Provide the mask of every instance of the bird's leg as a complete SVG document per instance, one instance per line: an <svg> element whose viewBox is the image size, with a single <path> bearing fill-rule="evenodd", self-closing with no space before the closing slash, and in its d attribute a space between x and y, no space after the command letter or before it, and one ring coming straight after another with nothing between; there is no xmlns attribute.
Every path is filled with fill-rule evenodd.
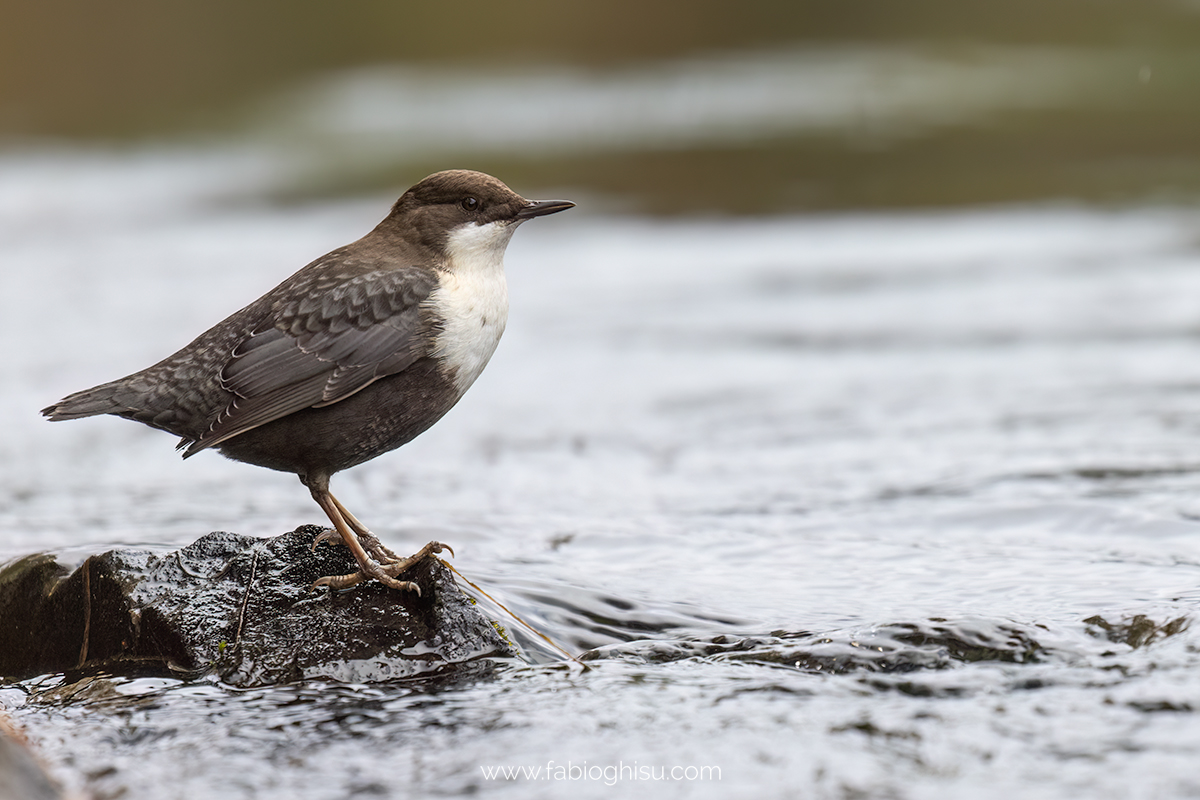
<svg viewBox="0 0 1200 800"><path fill-rule="evenodd" d="M327 491L322 497L314 496L333 523L343 541L350 550L359 565L359 571L347 575L323 577L314 582L314 586L325 585L337 590L348 588L369 578L373 578L394 589L420 591L418 585L412 582L396 580L393 576L384 571L382 565L368 554L357 536L342 516L332 496Z"/></svg>
<svg viewBox="0 0 1200 800"><path fill-rule="evenodd" d="M330 493L329 498L333 501L342 517L354 532L368 554L377 561L381 563L389 563L399 560L398 556L388 548L362 523ZM340 532L336 528L327 529L315 537L311 546L314 553L317 546L327 542L344 544Z"/></svg>
<svg viewBox="0 0 1200 800"><path fill-rule="evenodd" d="M341 512L340 504L333 498L328 489L328 476L302 476L302 481L309 486L313 498L327 515L342 541L351 551L359 565L358 572L337 576L324 576L315 581L313 586L328 586L336 590L348 588L369 578L373 578L392 588L404 590L420 591L415 582L399 581L383 570L382 566L368 555L358 537Z"/></svg>
<svg viewBox="0 0 1200 800"><path fill-rule="evenodd" d="M454 551L450 546L434 541L427 543L420 551L406 558L401 558L383 544L344 506L334 496L330 495L335 505L357 535L367 552L381 564L385 572L395 577L425 558L448 550L453 557Z"/></svg>
<svg viewBox="0 0 1200 800"><path fill-rule="evenodd" d="M357 572L336 576L324 576L312 585L324 585L336 590L349 588L369 578L374 578L392 588L413 590L420 596L420 587L414 582L396 580L398 576L425 558L447 551L454 555L453 548L433 540L409 558L400 558L377 538L347 509L328 490L328 476L320 475L301 476L302 482L309 487L312 495L335 527L318 535L313 544L314 550L318 543L337 538L350 549L360 567Z"/></svg>
<svg viewBox="0 0 1200 800"><path fill-rule="evenodd" d="M365 550L377 561L383 564L399 561L399 557L382 543L379 539L344 506L335 497L330 494L330 498L340 513L357 535Z"/></svg>

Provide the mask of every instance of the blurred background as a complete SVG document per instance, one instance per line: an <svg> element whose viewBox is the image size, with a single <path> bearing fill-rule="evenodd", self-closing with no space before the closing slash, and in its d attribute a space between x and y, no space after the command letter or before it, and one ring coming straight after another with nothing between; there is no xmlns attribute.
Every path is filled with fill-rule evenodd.
<svg viewBox="0 0 1200 800"><path fill-rule="evenodd" d="M660 213L773 213L811 209L923 207L1068 198L1100 202L1193 197L1200 183L1200 9L1193 0L1058 0L782 2L570 3L531 0L413 4L375 0L170 3L130 0L46 4L8 1L0 34L0 146L10 155L80 147L127 153L147 148L223 148L242 157L223 190L231 198L294 200L401 187L450 163L502 174L513 185L583 188L612 208Z"/></svg>

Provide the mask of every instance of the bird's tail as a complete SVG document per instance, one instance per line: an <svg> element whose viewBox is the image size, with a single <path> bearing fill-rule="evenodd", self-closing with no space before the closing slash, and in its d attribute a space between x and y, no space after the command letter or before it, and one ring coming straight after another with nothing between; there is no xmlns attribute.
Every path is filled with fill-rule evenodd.
<svg viewBox="0 0 1200 800"><path fill-rule="evenodd" d="M70 420L105 414L119 414L133 411L128 406L119 402L117 398L121 382L112 382L74 393L41 411L42 415L47 417L52 421Z"/></svg>

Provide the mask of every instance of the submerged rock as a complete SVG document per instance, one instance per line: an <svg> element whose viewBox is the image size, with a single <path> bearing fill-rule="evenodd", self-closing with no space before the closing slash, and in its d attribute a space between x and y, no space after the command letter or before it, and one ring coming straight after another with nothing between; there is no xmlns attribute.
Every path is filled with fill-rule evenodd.
<svg viewBox="0 0 1200 800"><path fill-rule="evenodd" d="M353 681L374 681L451 672L478 659L516 656L516 649L458 588L449 569L436 558L426 559L403 576L421 586L421 594L395 591L372 581L341 593L309 589L316 577L351 572L357 567L345 547L324 545L310 550L319 527L305 526L269 540L223 532L210 533L184 548L166 554L134 549L117 549L90 557L71 573L51 555L30 555L0 569L0 675L17 680L47 673L72 671L141 674L197 675L212 671L232 686L251 686L313 678Z"/></svg>

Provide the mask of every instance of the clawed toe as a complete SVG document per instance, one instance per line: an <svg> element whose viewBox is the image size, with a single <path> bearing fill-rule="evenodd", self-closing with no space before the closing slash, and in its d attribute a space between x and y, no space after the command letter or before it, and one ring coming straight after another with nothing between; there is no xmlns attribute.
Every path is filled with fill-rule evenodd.
<svg viewBox="0 0 1200 800"><path fill-rule="evenodd" d="M334 591L338 591L350 588L367 579L367 577L360 570L342 575L330 576L324 576L316 580L310 585L309 590L311 591L323 586L328 587Z"/></svg>
<svg viewBox="0 0 1200 800"><path fill-rule="evenodd" d="M390 588L405 591L414 591L418 597L422 595L420 588L415 582L398 580L386 573L385 568L375 565L377 569L370 572L362 569L342 575L326 576L319 578L309 587L311 591L323 586L335 591L339 591L351 588L369 579L374 578Z"/></svg>
<svg viewBox="0 0 1200 800"><path fill-rule="evenodd" d="M311 552L316 552L317 546L324 543L337 544L344 544L341 536L336 529L328 528L321 531L313 540L311 547Z"/></svg>

